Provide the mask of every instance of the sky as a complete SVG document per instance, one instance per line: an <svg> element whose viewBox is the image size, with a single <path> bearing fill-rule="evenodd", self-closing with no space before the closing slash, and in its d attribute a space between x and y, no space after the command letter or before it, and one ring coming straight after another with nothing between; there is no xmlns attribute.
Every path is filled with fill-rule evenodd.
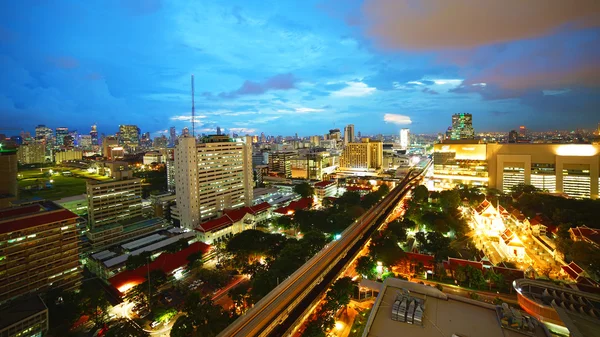
<svg viewBox="0 0 600 337"><path fill-rule="evenodd" d="M38 123L54 128L64 126L86 134L95 123L100 133L115 134L119 124L134 124L156 137L174 125L178 131L191 124L191 74L195 77L196 132L213 133L218 125L227 132L275 135L317 135L352 123L361 134L397 133L400 128L408 128L414 133L441 133L450 125L452 113L472 113L475 131L508 131L522 125L532 130L594 128L600 120L600 0L527 0L480 1L472 0L364 0L298 1L92 0L22 0L0 2L0 133L15 134L21 129L32 132Z"/></svg>

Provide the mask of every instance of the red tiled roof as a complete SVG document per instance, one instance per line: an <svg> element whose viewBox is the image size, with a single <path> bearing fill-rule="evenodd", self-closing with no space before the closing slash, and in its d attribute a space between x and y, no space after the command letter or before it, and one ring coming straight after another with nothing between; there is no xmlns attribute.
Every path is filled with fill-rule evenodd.
<svg viewBox="0 0 600 337"><path fill-rule="evenodd" d="M493 266L492 268L495 273L503 275L506 281L513 281L517 279L525 278L525 272L519 269L501 267L497 266Z"/></svg>
<svg viewBox="0 0 600 337"><path fill-rule="evenodd" d="M475 211L479 214L480 214L491 205L487 199L483 199L485 200L479 204L475 209Z"/></svg>
<svg viewBox="0 0 600 337"><path fill-rule="evenodd" d="M1 209L0 210L0 221L4 221L1 219L24 215L32 213L38 212L41 210L41 206L38 204L31 204L33 205L29 205L21 207L12 207Z"/></svg>
<svg viewBox="0 0 600 337"><path fill-rule="evenodd" d="M133 270L121 272L108 280L112 286L118 290L124 287L128 289L131 287L138 285L146 281L146 277L148 271L161 270L167 275L176 269L184 266L188 263L187 258L193 253L200 252L205 255L210 250L210 246L201 242L195 242L179 252L173 253L163 253L147 267L146 265Z"/></svg>
<svg viewBox="0 0 600 337"><path fill-rule="evenodd" d="M434 256L430 255L416 253L408 252L406 254L407 259L417 262L421 262L424 266L429 267L433 267L434 263L435 263Z"/></svg>
<svg viewBox="0 0 600 337"><path fill-rule="evenodd" d="M267 210L271 208L271 206L268 202L264 202L250 207L252 214L256 215L256 214Z"/></svg>
<svg viewBox="0 0 600 337"><path fill-rule="evenodd" d="M575 227L570 229L569 231L573 233L576 237L583 238L584 238L597 244L598 245L600 245L600 232L597 230L588 227L584 225L584 226Z"/></svg>
<svg viewBox="0 0 600 337"><path fill-rule="evenodd" d="M228 217L231 221L233 223L237 222L244 218L245 214L251 213L251 209L248 207L243 207L238 209L228 210L224 211L224 216Z"/></svg>
<svg viewBox="0 0 600 337"><path fill-rule="evenodd" d="M469 265L473 267L474 268L481 270L483 269L483 264L482 262L472 261L461 259L454 258L448 257L448 261L444 261L444 264L448 267L453 270L459 266L464 266L462 267Z"/></svg>
<svg viewBox="0 0 600 337"><path fill-rule="evenodd" d="M275 210L274 212L281 214L288 214L289 211L297 211L297 210L310 208L312 205L313 199L309 197L307 198L303 198L296 201L293 201L288 205Z"/></svg>
<svg viewBox="0 0 600 337"><path fill-rule="evenodd" d="M526 218L518 209L514 209L511 213L511 215L515 217L517 220L522 221L526 219Z"/></svg>
<svg viewBox="0 0 600 337"><path fill-rule="evenodd" d="M345 188L347 189L345 190L350 191L371 191L372 189L373 188L367 187L353 186L349 186Z"/></svg>
<svg viewBox="0 0 600 337"><path fill-rule="evenodd" d="M222 217L208 221L199 225L196 229L197 230L204 232L209 232L215 229L233 224L230 219L226 216L222 216Z"/></svg>
<svg viewBox="0 0 600 337"><path fill-rule="evenodd" d="M0 234L8 233L33 227L78 218L77 215L65 209L61 209L57 211L45 212L40 212L28 217L23 217L11 220L0 221Z"/></svg>
<svg viewBox="0 0 600 337"><path fill-rule="evenodd" d="M576 280L582 275L583 271L583 269L573 262L569 263L571 264L561 266L561 269L567 273L572 280Z"/></svg>
<svg viewBox="0 0 600 337"><path fill-rule="evenodd" d="M325 188L334 184L336 183L333 181L321 181L314 184L315 189L316 188Z"/></svg>

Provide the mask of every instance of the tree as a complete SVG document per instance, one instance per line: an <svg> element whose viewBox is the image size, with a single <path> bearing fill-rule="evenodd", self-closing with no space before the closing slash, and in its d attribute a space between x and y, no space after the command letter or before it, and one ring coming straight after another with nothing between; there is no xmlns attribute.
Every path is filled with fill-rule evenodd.
<svg viewBox="0 0 600 337"><path fill-rule="evenodd" d="M314 193L314 189L309 183L305 182L303 182L303 183L295 185L294 188L294 192L298 194L303 198L313 197Z"/></svg>
<svg viewBox="0 0 600 337"><path fill-rule="evenodd" d="M187 257L188 263L188 270L192 270L201 268L203 264L203 254L200 252L196 252L191 254Z"/></svg>
<svg viewBox="0 0 600 337"><path fill-rule="evenodd" d="M215 305L209 297L202 297L197 293L192 293L185 301L183 310L184 314L178 318L173 327L171 333L171 337L211 337L215 336L223 330L232 320L228 313L223 310L220 306Z"/></svg>
<svg viewBox="0 0 600 337"><path fill-rule="evenodd" d="M465 270L466 269L461 266L458 266L454 272L454 276L457 281L461 284L465 281L467 280L467 274Z"/></svg>
<svg viewBox="0 0 600 337"><path fill-rule="evenodd" d="M398 238L391 233L381 233L373 238L369 246L369 253L372 258L376 261L381 261L385 266L389 267L393 265L400 259L405 255L403 250L398 244Z"/></svg>
<svg viewBox="0 0 600 337"><path fill-rule="evenodd" d="M149 337L150 335L149 333L143 330L137 325L133 323L133 321L122 318L120 318L106 333L104 336L109 337L128 337L132 336Z"/></svg>
<svg viewBox="0 0 600 337"><path fill-rule="evenodd" d="M375 272L376 264L374 260L369 256L361 256L356 260L356 264L355 268L356 272L362 275L368 279L374 279L375 277Z"/></svg>
<svg viewBox="0 0 600 337"><path fill-rule="evenodd" d="M145 265L149 263L151 255L151 253L149 252L142 252L141 254L135 255L130 255L126 261L126 266L127 270L133 270Z"/></svg>
<svg viewBox="0 0 600 337"><path fill-rule="evenodd" d="M318 319L317 320L313 320L311 321L307 324L305 329L302 334L302 337L326 337L326 333L324 331L322 326L322 322Z"/></svg>
<svg viewBox="0 0 600 337"><path fill-rule="evenodd" d="M413 191L413 200L418 203L421 203L427 200L429 196L429 192L426 186L422 185L418 185Z"/></svg>
<svg viewBox="0 0 600 337"><path fill-rule="evenodd" d="M309 256L313 256L323 248L327 244L328 240L322 232L316 231L315 230L304 233L304 237L300 241L300 243L304 248Z"/></svg>
<svg viewBox="0 0 600 337"><path fill-rule="evenodd" d="M382 197L386 196L390 191L389 186L387 184L383 183L378 189L377 191L380 195Z"/></svg>
<svg viewBox="0 0 600 337"><path fill-rule="evenodd" d="M492 284L494 284L497 288L500 278L500 274L496 273L493 269L494 268L489 268L491 269L488 269L485 275L485 279L489 282L489 289L491 292Z"/></svg>
<svg viewBox="0 0 600 337"><path fill-rule="evenodd" d="M440 203L443 209L447 211L451 210L455 210L460 205L461 201L460 196L457 190L445 190L440 193Z"/></svg>
<svg viewBox="0 0 600 337"><path fill-rule="evenodd" d="M329 290L326 295L326 307L333 312L334 312L350 303L356 284L350 277L342 277L335 281Z"/></svg>
<svg viewBox="0 0 600 337"><path fill-rule="evenodd" d="M232 288L228 293L234 304L236 308L239 312L241 314L245 313L250 304L249 284L247 283L242 283L236 287Z"/></svg>
<svg viewBox="0 0 600 337"><path fill-rule="evenodd" d="M110 304L106 299L106 295L101 286L100 288L96 282L83 282L79 293L80 299L80 304L82 308L82 313L86 314L91 317L94 322L98 325L100 325L105 322L108 308Z"/></svg>

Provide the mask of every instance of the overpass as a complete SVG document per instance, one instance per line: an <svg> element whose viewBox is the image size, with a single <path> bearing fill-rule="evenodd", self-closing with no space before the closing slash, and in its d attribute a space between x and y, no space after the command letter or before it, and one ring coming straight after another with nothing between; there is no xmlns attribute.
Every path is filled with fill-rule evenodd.
<svg viewBox="0 0 600 337"><path fill-rule="evenodd" d="M250 309L220 333L217 337L251 337L282 336L288 333L290 325L294 324L316 298L325 290L346 264L368 239L373 231L377 229L377 224L381 224L398 203L410 190L425 170L418 172L410 172L382 201L360 217L341 234L341 238L328 244L318 253L309 260Z"/></svg>

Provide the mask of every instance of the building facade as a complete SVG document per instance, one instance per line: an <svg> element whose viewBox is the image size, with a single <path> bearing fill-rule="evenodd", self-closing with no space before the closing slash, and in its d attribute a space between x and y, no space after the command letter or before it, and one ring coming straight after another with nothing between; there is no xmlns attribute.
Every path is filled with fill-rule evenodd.
<svg viewBox="0 0 600 337"><path fill-rule="evenodd" d="M195 138L189 137L181 137L175 151L175 181L177 193L177 212L181 226L188 228L195 228L199 223L218 216L222 210L252 205L253 172L252 167L252 142L251 137L245 137L244 141L231 139L227 136L210 136L204 138L201 143L196 144Z"/></svg>
<svg viewBox="0 0 600 337"><path fill-rule="evenodd" d="M474 131L472 123L472 114L468 113L457 113L452 116L452 123L450 135L450 140L474 139Z"/></svg>
<svg viewBox="0 0 600 337"><path fill-rule="evenodd" d="M293 151L274 151L269 154L268 162L269 172L279 173L280 174L287 178L292 178L292 167L291 169L292 159L297 158L297 152Z"/></svg>
<svg viewBox="0 0 600 337"><path fill-rule="evenodd" d="M64 137L69 135L69 133L68 128L64 127L59 127L55 129L55 134L56 144L57 146L61 146L64 145Z"/></svg>
<svg viewBox="0 0 600 337"><path fill-rule="evenodd" d="M45 153L46 147L44 142L33 141L28 144L21 145L18 150L18 159L21 164L30 164L45 163Z"/></svg>
<svg viewBox="0 0 600 337"><path fill-rule="evenodd" d="M123 146L123 147L135 149L140 145L140 128L135 125L119 125L119 145Z"/></svg>
<svg viewBox="0 0 600 337"><path fill-rule="evenodd" d="M355 141L355 129L353 124L348 124L344 129L344 145L346 145L350 143L354 143Z"/></svg>
<svg viewBox="0 0 600 337"><path fill-rule="evenodd" d="M409 130L408 128L404 128L400 130L400 145L401 149L405 150L408 149L410 141L409 140Z"/></svg>
<svg viewBox="0 0 600 337"><path fill-rule="evenodd" d="M31 292L39 292L52 288L74 289L79 286L81 279L81 267L79 259L79 234L77 228L77 215L51 202L45 201L15 207L0 209L0 303Z"/></svg>
<svg viewBox="0 0 600 337"><path fill-rule="evenodd" d="M363 139L362 142L347 144L342 153L340 160L340 169L345 170L361 172L378 171L382 168L383 160L383 143L379 141L371 141L368 139Z"/></svg>
<svg viewBox="0 0 600 337"><path fill-rule="evenodd" d="M434 163L434 187L441 189L450 188L458 184L465 184L479 186L486 186L508 192L514 186L520 183L532 185L541 190L551 193L560 193L579 198L598 198L600 156L600 145L582 144L504 144L442 143L435 144L433 157Z"/></svg>

